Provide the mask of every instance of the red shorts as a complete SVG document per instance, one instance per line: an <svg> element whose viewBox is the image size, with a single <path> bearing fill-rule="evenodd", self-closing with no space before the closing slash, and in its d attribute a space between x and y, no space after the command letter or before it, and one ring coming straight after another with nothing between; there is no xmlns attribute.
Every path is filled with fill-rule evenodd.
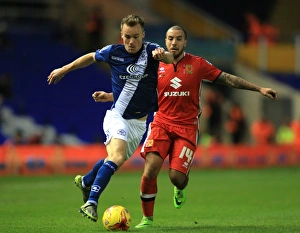
<svg viewBox="0 0 300 233"><path fill-rule="evenodd" d="M144 159L147 152L157 152L164 160L169 155L169 164L172 169L188 174L193 161L194 156L197 146L198 135L198 131L194 129L163 124L158 122L153 122L149 125L148 134L141 151L141 155Z"/></svg>

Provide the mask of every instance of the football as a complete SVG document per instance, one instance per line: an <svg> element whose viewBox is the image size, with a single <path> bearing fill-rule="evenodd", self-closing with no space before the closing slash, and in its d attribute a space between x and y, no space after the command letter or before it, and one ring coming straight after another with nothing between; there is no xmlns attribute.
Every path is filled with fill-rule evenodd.
<svg viewBox="0 0 300 233"><path fill-rule="evenodd" d="M105 211L102 218L102 222L105 229L109 231L126 231L130 228L131 222L131 216L129 212L125 207L118 205L114 205L105 210Z"/></svg>

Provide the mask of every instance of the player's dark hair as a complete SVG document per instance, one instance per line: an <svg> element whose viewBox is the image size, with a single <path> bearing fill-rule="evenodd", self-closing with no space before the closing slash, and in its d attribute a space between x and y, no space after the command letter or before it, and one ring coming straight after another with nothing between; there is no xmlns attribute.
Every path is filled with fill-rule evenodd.
<svg viewBox="0 0 300 233"><path fill-rule="evenodd" d="M128 25L128 26L132 27L138 24L140 24L143 30L144 30L144 25L145 23L143 18L137 15L128 15L122 19L121 24L121 31L122 29L124 24Z"/></svg>
<svg viewBox="0 0 300 233"><path fill-rule="evenodd" d="M187 40L187 32L180 26L176 25L171 27L167 30L169 31L170 30L180 30L184 32L185 39Z"/></svg>

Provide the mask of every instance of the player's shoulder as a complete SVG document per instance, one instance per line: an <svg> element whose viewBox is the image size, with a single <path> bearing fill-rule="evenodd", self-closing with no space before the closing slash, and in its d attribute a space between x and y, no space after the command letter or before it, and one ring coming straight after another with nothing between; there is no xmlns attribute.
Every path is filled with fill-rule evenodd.
<svg viewBox="0 0 300 233"><path fill-rule="evenodd" d="M113 45L109 44L111 45L107 45L101 48L96 50L96 53L106 53L110 51L113 47Z"/></svg>
<svg viewBox="0 0 300 233"><path fill-rule="evenodd" d="M206 65L210 65L211 67L212 63L211 63L206 59L200 56L189 53L186 53L185 56L185 62L193 63L194 64L198 66Z"/></svg>
<svg viewBox="0 0 300 233"><path fill-rule="evenodd" d="M164 48L162 46L155 42L151 42L147 41L148 42L145 42L142 44L151 50L153 50L157 48Z"/></svg>
<svg viewBox="0 0 300 233"><path fill-rule="evenodd" d="M109 49L111 50L117 50L122 49L123 50L124 49L124 45L122 44L112 44L105 47L111 48Z"/></svg>
<svg viewBox="0 0 300 233"><path fill-rule="evenodd" d="M185 53L185 56L186 60L192 60L193 62L193 60L197 61L201 61L205 60L203 57L189 53Z"/></svg>

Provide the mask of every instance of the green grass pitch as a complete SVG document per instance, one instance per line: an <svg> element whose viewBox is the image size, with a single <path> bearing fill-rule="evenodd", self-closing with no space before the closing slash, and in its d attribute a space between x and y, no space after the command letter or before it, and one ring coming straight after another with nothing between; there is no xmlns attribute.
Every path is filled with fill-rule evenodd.
<svg viewBox="0 0 300 233"><path fill-rule="evenodd" d="M251 170L196 170L190 172L190 181L187 191L187 201L182 209L175 209L173 205L173 188L165 171L161 172L158 181L158 194L156 199L154 227L146 229L135 229L134 226L139 223L142 216L139 194L139 186L141 171L127 173L120 170L112 177L111 182L100 198L98 210L99 220L95 223L83 217L77 211L82 204L81 193L73 182L74 176L8 176L0 177L0 232L7 233L34 232L73 233L82 232L87 233L106 232L102 225L102 215L105 209L112 205L117 204L123 205L130 211L132 218L132 225L128 232L158 232L187 233L191 232L212 233L240 232L245 233L249 232L253 233L268 232L272 233L283 232L289 233L300 232L300 168L275 168L271 169Z"/></svg>

